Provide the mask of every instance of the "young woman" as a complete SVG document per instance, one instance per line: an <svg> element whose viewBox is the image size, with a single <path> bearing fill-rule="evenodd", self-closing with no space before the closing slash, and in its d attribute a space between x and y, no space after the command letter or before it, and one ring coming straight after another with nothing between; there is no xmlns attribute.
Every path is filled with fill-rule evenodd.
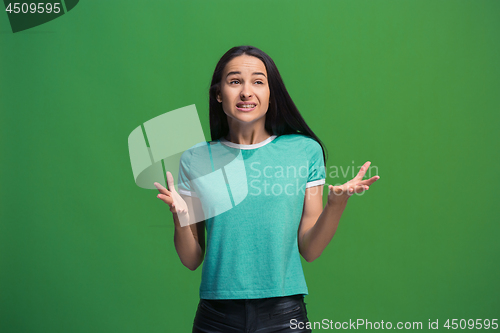
<svg viewBox="0 0 500 333"><path fill-rule="evenodd" d="M179 192L175 191L172 174L167 172L168 190L155 183L160 193L157 197L170 206L175 225L174 243L182 264L194 271L204 260L200 290L200 300L193 324L193 332L312 332L305 325L308 321L304 298L308 292L301 264L300 255L309 263L318 258L332 238L350 196L367 190L379 177L362 180L370 162L364 164L356 177L341 186L329 186L327 205L323 208L322 198L325 181L325 156L321 142L307 125L289 95L273 60L261 50L251 46L233 47L223 55L216 66L210 89L210 125L212 141L197 145L182 155L179 174ZM205 255L205 229L207 233L207 246Z"/></svg>

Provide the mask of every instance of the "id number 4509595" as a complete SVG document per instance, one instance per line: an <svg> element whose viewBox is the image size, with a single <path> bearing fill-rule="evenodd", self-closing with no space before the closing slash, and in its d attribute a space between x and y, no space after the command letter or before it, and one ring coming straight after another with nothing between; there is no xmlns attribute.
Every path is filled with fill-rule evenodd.
<svg viewBox="0 0 500 333"><path fill-rule="evenodd" d="M464 319L448 319L443 326L449 329L487 329L498 329L498 319L469 319L468 320Z"/></svg>
<svg viewBox="0 0 500 333"><path fill-rule="evenodd" d="M59 13L61 10L61 6L60 8L61 3L10 3L10 1L8 5L5 10L10 13L14 13L16 14L21 13L25 14L32 13L30 14L39 13L39 14L46 13Z"/></svg>

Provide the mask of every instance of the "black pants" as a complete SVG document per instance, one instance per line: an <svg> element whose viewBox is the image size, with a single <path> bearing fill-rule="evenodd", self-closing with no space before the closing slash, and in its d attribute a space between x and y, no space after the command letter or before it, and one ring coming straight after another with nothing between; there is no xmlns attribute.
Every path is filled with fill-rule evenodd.
<svg viewBox="0 0 500 333"><path fill-rule="evenodd" d="M308 322L307 313L304 301L304 295L294 295L290 296L255 299L238 299L216 300L200 299L193 325L192 333L213 333L217 332L230 333L247 333L252 332L259 333L282 332L293 332L297 333L310 332L312 330L298 329L300 321L302 323L300 327L305 327L305 323Z"/></svg>

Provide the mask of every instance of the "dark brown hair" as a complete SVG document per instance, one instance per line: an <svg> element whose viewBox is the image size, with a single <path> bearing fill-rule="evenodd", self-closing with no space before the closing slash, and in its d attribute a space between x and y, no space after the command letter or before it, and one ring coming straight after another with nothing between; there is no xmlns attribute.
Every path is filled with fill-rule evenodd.
<svg viewBox="0 0 500 333"><path fill-rule="evenodd" d="M273 60L264 51L252 46L238 46L230 49L223 55L217 64L213 75L209 92L209 115L211 138L214 141L219 139L227 135L229 131L227 116L223 111L222 104L217 101L217 96L221 90L221 84L223 72L227 63L236 57L244 54L258 58L264 63L268 74L268 82L270 90L270 104L266 114L265 125L265 130L273 135L279 136L286 134L302 134L310 137L317 141L322 147L324 160L326 166L325 149L323 144L308 126L295 105L286 89L280 74Z"/></svg>

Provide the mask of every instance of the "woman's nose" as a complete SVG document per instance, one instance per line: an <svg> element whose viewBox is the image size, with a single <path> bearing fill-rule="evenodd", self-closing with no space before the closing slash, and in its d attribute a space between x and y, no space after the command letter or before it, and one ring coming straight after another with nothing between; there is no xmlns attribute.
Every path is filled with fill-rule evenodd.
<svg viewBox="0 0 500 333"><path fill-rule="evenodd" d="M243 85L242 88L241 93L241 97L248 98L252 96L252 92L249 86L247 85Z"/></svg>

